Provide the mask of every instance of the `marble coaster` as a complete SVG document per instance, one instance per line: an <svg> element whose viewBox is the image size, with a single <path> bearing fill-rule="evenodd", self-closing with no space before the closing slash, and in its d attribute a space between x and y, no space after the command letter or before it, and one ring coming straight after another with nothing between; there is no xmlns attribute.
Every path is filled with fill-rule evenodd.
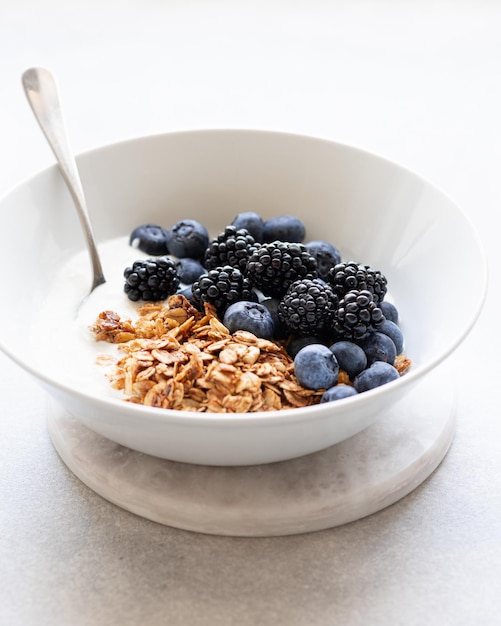
<svg viewBox="0 0 501 626"><path fill-rule="evenodd" d="M48 427L55 448L70 470L90 488L107 500L135 514L165 525L202 533L236 536L272 536L296 534L338 526L377 512L410 493L435 470L449 449L455 426L455 395L450 377L442 369L427 377L377 423L347 440L322 451L295 459L271 464L237 467L215 467L185 464L152 457L117 444L95 433L78 422L53 400L49 400Z"/></svg>

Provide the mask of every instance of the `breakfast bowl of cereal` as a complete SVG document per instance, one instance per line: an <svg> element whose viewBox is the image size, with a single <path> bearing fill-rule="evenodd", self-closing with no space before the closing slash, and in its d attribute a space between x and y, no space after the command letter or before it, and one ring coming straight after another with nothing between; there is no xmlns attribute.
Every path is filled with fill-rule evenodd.
<svg viewBox="0 0 501 626"><path fill-rule="evenodd" d="M0 309L0 348L33 377L57 404L89 429L117 443L152 456L194 464L247 465L286 460L321 450L347 439L373 424L452 354L464 340L479 317L486 290L485 258L477 234L464 213L441 191L416 174L375 154L325 139L277 132L249 130L197 130L144 137L110 145L79 155L77 159L106 280L88 295L90 279L89 257L71 198L56 165L44 170L11 191L0 202L1 215L22 238L5 238L0 255L4 272L4 292L10 295Z"/></svg>

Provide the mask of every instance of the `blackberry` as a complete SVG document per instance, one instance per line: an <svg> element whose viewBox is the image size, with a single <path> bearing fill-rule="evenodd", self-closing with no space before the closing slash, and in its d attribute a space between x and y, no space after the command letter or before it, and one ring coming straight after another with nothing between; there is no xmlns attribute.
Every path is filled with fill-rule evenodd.
<svg viewBox="0 0 501 626"><path fill-rule="evenodd" d="M247 265L246 274L256 287L266 296L274 298L281 298L293 282L300 279L312 279L317 278L317 266L315 258L311 255L302 243L287 242L276 240L261 245L251 254Z"/></svg>
<svg viewBox="0 0 501 626"><path fill-rule="evenodd" d="M218 235L210 241L204 257L204 264L207 269L228 265L239 268L244 273L250 255L256 250L257 246L254 238L246 228L237 229L234 225L229 225Z"/></svg>
<svg viewBox="0 0 501 626"><path fill-rule="evenodd" d="M175 293L180 283L174 261L165 255L154 259L140 260L135 261L131 267L127 267L124 271L125 284L124 285L124 290L130 300L135 301L141 300L154 302L164 300L169 296Z"/></svg>
<svg viewBox="0 0 501 626"><path fill-rule="evenodd" d="M253 290L251 281L237 268L227 265L209 270L195 281L192 286L192 297L195 305L201 308L204 302L208 302L214 305L219 316L222 317L226 309L235 302L243 300L252 301L257 301L257 296Z"/></svg>
<svg viewBox="0 0 501 626"><path fill-rule="evenodd" d="M341 298L347 293L352 290L367 290L372 293L374 301L377 305L383 300L387 290L387 279L380 271L372 269L370 266L353 262L339 263L329 270L326 279L328 283L332 286L337 295Z"/></svg>
<svg viewBox="0 0 501 626"><path fill-rule="evenodd" d="M302 279L291 284L280 302L278 310L279 319L284 322L292 334L303 336L313 335L329 329L339 300L330 286L317 279Z"/></svg>
<svg viewBox="0 0 501 626"><path fill-rule="evenodd" d="M359 342L368 337L371 332L380 330L384 323L385 319L381 310L374 301L372 293L368 290L351 290L340 300L333 319L333 329L338 339Z"/></svg>

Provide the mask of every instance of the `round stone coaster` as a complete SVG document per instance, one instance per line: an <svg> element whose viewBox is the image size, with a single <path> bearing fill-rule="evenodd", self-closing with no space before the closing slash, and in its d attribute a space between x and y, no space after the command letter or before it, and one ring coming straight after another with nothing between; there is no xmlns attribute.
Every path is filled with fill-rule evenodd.
<svg viewBox="0 0 501 626"><path fill-rule="evenodd" d="M70 470L94 491L109 501L135 514L165 525L208 534L239 536L274 536L304 533L338 526L377 512L410 493L435 470L449 449L455 426L455 395L451 379L441 368L439 372L427 377L377 423L349 439L322 451L295 459L271 464L237 467L217 467L185 464L152 457L119 445L89 430L53 401L49 400L48 427L55 448Z"/></svg>

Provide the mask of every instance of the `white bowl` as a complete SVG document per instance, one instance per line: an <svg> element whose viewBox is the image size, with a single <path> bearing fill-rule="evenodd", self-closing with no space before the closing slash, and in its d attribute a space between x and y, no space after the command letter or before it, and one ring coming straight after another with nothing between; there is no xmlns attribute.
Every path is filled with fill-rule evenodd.
<svg viewBox="0 0 501 626"><path fill-rule="evenodd" d="M84 378L77 383L55 373L52 365L59 360L70 371L74 362L63 349L74 337L48 328L41 345L39 309L52 307L54 320L69 313L85 295L90 283L90 267L86 261L78 265L72 286L64 296L64 305L43 304L61 266L77 253L85 254L84 240L71 199L56 165L20 185L0 201L3 223L10 226L0 252L3 291L10 299L0 308L0 345L3 351L28 372L78 420L103 436L144 453L184 462L215 465L243 465L279 461L318 451L356 434L383 416L388 406L398 401L458 347L478 319L486 291L486 263L477 235L462 211L444 194L418 175L375 155L331 141L282 133L239 130L204 130L147 137L108 146L83 154L77 159L98 242L104 247L106 240L128 235L139 223L152 222L168 226L183 218L199 219L214 236L241 211L255 210L265 217L288 213L304 219L308 239L327 239L338 247L344 259L362 262L382 271L388 279L389 291L400 312L406 354L412 359L411 371L392 383L341 401L299 409L249 414L190 413L144 407L92 392ZM107 276L107 288L113 287L122 299L122 276ZM77 347L72 359L79 359Z"/></svg>

